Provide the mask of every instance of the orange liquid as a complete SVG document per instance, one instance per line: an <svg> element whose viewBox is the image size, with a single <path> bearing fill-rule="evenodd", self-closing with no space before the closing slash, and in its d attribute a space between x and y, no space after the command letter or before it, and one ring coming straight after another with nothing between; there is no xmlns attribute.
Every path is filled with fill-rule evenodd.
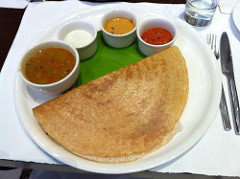
<svg viewBox="0 0 240 179"><path fill-rule="evenodd" d="M107 21L107 22L104 27L105 30L110 33L115 34L124 34L129 32L133 30L135 26L132 19L131 20L127 18L123 17L117 17L113 18Z"/></svg>
<svg viewBox="0 0 240 179"><path fill-rule="evenodd" d="M67 76L72 70L74 68L76 61L73 55L68 51L64 49L55 47L51 47L49 48L43 49L35 53L28 61L25 67L25 74L28 80L34 83L41 84L47 84L55 82L60 80Z"/></svg>

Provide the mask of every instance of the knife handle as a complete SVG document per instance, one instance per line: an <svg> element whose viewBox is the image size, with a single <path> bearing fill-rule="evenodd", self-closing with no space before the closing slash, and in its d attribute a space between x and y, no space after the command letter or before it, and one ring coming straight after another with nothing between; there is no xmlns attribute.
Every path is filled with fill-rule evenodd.
<svg viewBox="0 0 240 179"><path fill-rule="evenodd" d="M223 86L222 87L222 94L220 104L220 110L222 118L223 126L226 131L227 131L231 130L231 126L229 117L228 110L226 102L225 92Z"/></svg>
<svg viewBox="0 0 240 179"><path fill-rule="evenodd" d="M235 130L236 134L240 135L240 117L239 104L238 97L236 89L235 80L234 82L234 78L232 75L229 79L228 77L229 81L229 85L231 94L231 99L233 111L233 115L234 119L233 120L235 124Z"/></svg>

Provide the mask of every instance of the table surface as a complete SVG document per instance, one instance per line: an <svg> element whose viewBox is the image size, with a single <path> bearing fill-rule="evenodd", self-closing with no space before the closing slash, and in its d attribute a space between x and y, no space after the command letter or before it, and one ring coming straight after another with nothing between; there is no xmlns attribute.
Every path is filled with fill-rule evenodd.
<svg viewBox="0 0 240 179"><path fill-rule="evenodd" d="M16 34L25 10L26 9L14 9L0 8L0 23L2 28L0 28L0 38L1 36L0 45L0 70L1 70L8 53L9 50ZM184 4L186 0L150 0L146 1L142 0L130 0L126 2L133 2L131 3L140 2L144 2L159 3L178 4Z"/></svg>
<svg viewBox="0 0 240 179"><path fill-rule="evenodd" d="M39 34L40 27L33 27L35 24L28 24L33 19L39 18L40 16L45 18L45 23L50 24L58 17L47 18L52 14L48 7L56 7L56 3L60 7L56 9L56 13L69 14L79 8L85 8L81 6L77 7L70 12L62 11L72 3L78 5L78 2L47 3L43 4L41 3L31 3L27 9L12 9L0 8L0 20L1 24L0 33L2 36L0 43L0 70L2 69L0 74L2 85L0 88L1 99L1 103L5 104L5 100L9 102L2 106L1 113L2 118L11 120L5 120L1 129L3 136L9 136L9 140L0 140L2 148L0 152L2 156L0 160L0 166L9 167L15 167L29 169L34 169L60 171L83 173L83 171L66 165L60 162L54 161L54 158L49 158L42 153L34 153L40 149L25 137L19 125L14 103L15 98L12 92L14 89L14 83L15 75L11 75L16 72L16 64L17 60L27 45L35 35ZM227 176L240 176L238 164L240 159L239 149L240 150L239 136L235 135L233 130L227 132L222 129L221 115L219 110L213 122L206 134L197 145L182 157L166 167L162 167L150 170L135 173L131 176L140 177L152 177L156 174L155 178L161 178L160 174L167 173L173 178L173 173L181 173L183 172L197 174ZM240 65L239 43L240 35L232 19L232 14L224 14L219 10L220 4L215 14L212 24L206 28L195 28L198 32L201 39L204 40L207 34L215 32L219 40L221 35L225 31L228 33L232 51L233 63L237 70ZM128 1L134 6L143 7L134 2L151 2L156 4L149 4L149 7L159 7L159 11L166 10L183 20L184 4L186 0L155 0L151 1L133 0ZM223 84L226 91L227 102L230 104L229 95L227 85L227 80L223 78ZM240 83L240 72L235 70L236 83L237 87ZM24 148L15 149L15 146L20 146L24 143L28 150ZM15 131L9 130L12 126L16 127ZM79 4L85 4L87 9L89 4L80 2ZM33 37L25 36L26 32ZM3 69L2 66L6 58L6 62ZM170 4L180 4L175 6ZM207 154L211 152L211 157ZM103 1L107 0L98 0L98 2ZM8 52L10 48L12 52ZM28 152L33 155L29 155ZM27 157L22 157L24 155Z"/></svg>

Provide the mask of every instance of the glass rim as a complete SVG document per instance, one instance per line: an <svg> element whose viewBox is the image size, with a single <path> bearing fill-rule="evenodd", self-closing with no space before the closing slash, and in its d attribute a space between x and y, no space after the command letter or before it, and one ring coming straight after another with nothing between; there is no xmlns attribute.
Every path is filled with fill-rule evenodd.
<svg viewBox="0 0 240 179"><path fill-rule="evenodd" d="M209 10L214 9L218 6L218 2L217 0L215 5L214 3L214 6L209 7L211 8L201 8L197 7L191 3L193 2L188 0L186 2L186 3L195 8L203 10Z"/></svg>

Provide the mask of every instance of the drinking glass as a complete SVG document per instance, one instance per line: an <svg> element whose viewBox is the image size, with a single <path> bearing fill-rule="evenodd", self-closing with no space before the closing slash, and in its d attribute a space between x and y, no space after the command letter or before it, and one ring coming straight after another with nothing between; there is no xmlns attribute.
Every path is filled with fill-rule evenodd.
<svg viewBox="0 0 240 179"><path fill-rule="evenodd" d="M194 26L201 27L206 26L210 24L214 15L216 8L218 4L218 0L186 0L185 10L184 17L186 22Z"/></svg>

